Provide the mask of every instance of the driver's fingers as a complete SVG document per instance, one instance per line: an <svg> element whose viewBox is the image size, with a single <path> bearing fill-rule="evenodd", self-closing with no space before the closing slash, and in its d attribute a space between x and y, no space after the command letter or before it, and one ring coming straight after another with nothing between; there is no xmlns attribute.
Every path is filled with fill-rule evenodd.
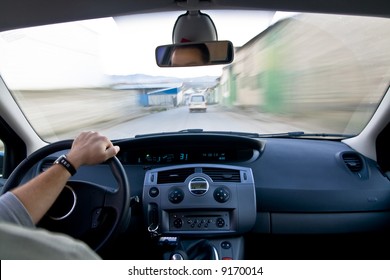
<svg viewBox="0 0 390 280"><path fill-rule="evenodd" d="M111 145L111 146L107 148L106 153L107 159L112 157L116 155L119 151L120 150L119 146L117 146Z"/></svg>

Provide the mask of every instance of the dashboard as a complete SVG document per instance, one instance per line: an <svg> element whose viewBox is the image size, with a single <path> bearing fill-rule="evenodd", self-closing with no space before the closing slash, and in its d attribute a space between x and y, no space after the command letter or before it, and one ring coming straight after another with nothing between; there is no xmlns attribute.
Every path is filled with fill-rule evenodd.
<svg viewBox="0 0 390 280"><path fill-rule="evenodd" d="M376 162L358 153L342 142L333 140L266 138L252 138L230 135L206 133L187 133L134 138L112 142L121 148L117 156L126 171L131 188L131 196L139 198L132 208L132 217L128 229L128 236L152 235L165 237L196 238L217 238L219 243L229 240L238 247L242 246L242 239L228 239L251 235L255 240L260 236L307 236L340 235L385 232L390 232L390 180L380 169ZM108 165L103 164L95 166L82 166L71 180L92 182L104 186L108 189L115 190L115 180L109 176ZM63 151L48 157L38 164L35 173L43 172ZM249 251L253 249L249 240Z"/></svg>
<svg viewBox="0 0 390 280"><path fill-rule="evenodd" d="M121 148L117 157L124 166L130 182L132 195L140 198L139 208L147 227L152 223L150 215L152 204L158 208L158 221L164 233L196 233L186 228L182 230L172 227L172 220L175 215L203 215L204 210L213 216L226 213L231 221L237 221L234 225L230 223L227 231L218 230L219 233L240 233L250 231L265 233L295 234L330 233L343 233L380 230L390 223L390 181L381 171L376 162L361 155L342 142L326 140L264 138L260 139L229 135L192 133L134 138L113 142ZM115 185L114 179L108 175L108 166L102 165L81 167L71 179L89 181L114 189ZM43 160L34 174L44 171L61 153L59 152ZM215 199L214 193L221 188L228 191L231 199L222 203ZM183 193L184 199L179 203L170 200L172 193L179 191ZM238 222L245 217L250 217L244 223Z"/></svg>
<svg viewBox="0 0 390 280"><path fill-rule="evenodd" d="M164 232L171 233L173 215L181 216L185 212L191 216L199 211L222 209L240 213L244 216L255 217L243 225L238 223L234 233L250 231L265 233L292 234L323 234L368 231L387 230L390 224L390 181L381 171L375 162L358 153L342 142L327 140L262 138L258 139L227 135L209 134L172 135L157 137L136 138L131 141L118 142L124 152L119 156L123 162L143 167L141 188L139 194L143 202L143 209L147 214L154 202L159 210L159 219L166 216L168 221L162 221ZM202 196L202 203L195 202L200 198L191 193L191 187L203 188L199 185L194 185L193 178L202 178L209 186L210 191ZM213 197L213 192L219 187L227 188L232 195L231 205L217 202ZM174 188L183 190L185 199L180 204L169 201L170 193ZM224 170L235 170L240 173L239 180L231 183L232 175L223 177ZM220 177L216 180L208 174L207 168L214 168ZM155 188L162 193L157 199L150 197L149 192ZM194 233L186 229L178 233ZM243 174L247 174L247 180L242 180ZM179 176L178 171L188 172ZM240 218L234 215L233 220ZM250 204L250 209L246 208Z"/></svg>

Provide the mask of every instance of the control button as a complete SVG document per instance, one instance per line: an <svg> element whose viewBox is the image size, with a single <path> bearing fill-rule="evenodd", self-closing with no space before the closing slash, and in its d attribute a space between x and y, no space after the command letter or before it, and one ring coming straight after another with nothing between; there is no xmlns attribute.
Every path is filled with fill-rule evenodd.
<svg viewBox="0 0 390 280"><path fill-rule="evenodd" d="M179 219L175 219L173 223L173 226L176 228L181 228L183 224L183 221L182 220L178 218Z"/></svg>
<svg viewBox="0 0 390 280"><path fill-rule="evenodd" d="M101 220L101 216L102 208L99 208L95 210L92 215L92 226L90 227L94 228L97 228L100 223L99 221Z"/></svg>
<svg viewBox="0 0 390 280"><path fill-rule="evenodd" d="M214 199L218 202L223 203L229 200L230 196L230 194L229 190L225 187L219 187L215 189L214 194Z"/></svg>
<svg viewBox="0 0 390 280"><path fill-rule="evenodd" d="M170 191L168 197L169 201L176 204L181 202L184 198L184 192L180 189L174 189Z"/></svg>
<svg viewBox="0 0 390 280"><path fill-rule="evenodd" d="M158 196L159 194L159 189L155 187L152 187L149 191L149 195L154 198Z"/></svg>
<svg viewBox="0 0 390 280"><path fill-rule="evenodd" d="M221 248L224 249L230 249L231 247L231 243L227 241L223 241L221 244Z"/></svg>
<svg viewBox="0 0 390 280"><path fill-rule="evenodd" d="M223 218L218 218L216 221L216 223L217 227L221 228L222 227L225 225L225 222Z"/></svg>

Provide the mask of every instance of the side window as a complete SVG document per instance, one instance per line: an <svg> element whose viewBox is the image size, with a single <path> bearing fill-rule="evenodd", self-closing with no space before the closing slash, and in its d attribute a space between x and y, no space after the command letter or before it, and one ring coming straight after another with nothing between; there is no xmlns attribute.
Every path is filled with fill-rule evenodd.
<svg viewBox="0 0 390 280"><path fill-rule="evenodd" d="M5 179L3 178L4 170L4 144L0 139L0 193L2 193L2 188L5 182Z"/></svg>
<svg viewBox="0 0 390 280"><path fill-rule="evenodd" d="M3 172L4 160L4 146L2 141L0 139L0 178L4 177L3 176Z"/></svg>

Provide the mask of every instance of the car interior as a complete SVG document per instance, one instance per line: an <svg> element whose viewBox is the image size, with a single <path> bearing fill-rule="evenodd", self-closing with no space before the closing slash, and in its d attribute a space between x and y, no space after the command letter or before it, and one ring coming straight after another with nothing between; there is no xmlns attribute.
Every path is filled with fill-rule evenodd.
<svg viewBox="0 0 390 280"><path fill-rule="evenodd" d="M5 193L45 171L60 155L68 153L75 135L84 130L99 131L121 148L117 156L99 165L81 167L71 178L51 209L37 226L67 234L85 242L105 260L222 260L387 259L390 248L390 51L390 6L383 0L327 1L305 0L256 1L250 0L100 0L16 1L4 0L0 10L0 193ZM173 62L178 51L200 48L208 50L199 61L191 53L179 63ZM200 93L207 103L190 107L190 97ZM145 70L149 63L157 72L154 76ZM219 21L219 13L227 15L227 22ZM102 75L96 70L102 65L108 70ZM246 38L237 44L235 33ZM188 71L192 78L178 79ZM122 67L115 73L113 61ZM166 39L158 40L160 32ZM266 27L259 28L262 19ZM203 114L189 114L197 110Z"/></svg>

